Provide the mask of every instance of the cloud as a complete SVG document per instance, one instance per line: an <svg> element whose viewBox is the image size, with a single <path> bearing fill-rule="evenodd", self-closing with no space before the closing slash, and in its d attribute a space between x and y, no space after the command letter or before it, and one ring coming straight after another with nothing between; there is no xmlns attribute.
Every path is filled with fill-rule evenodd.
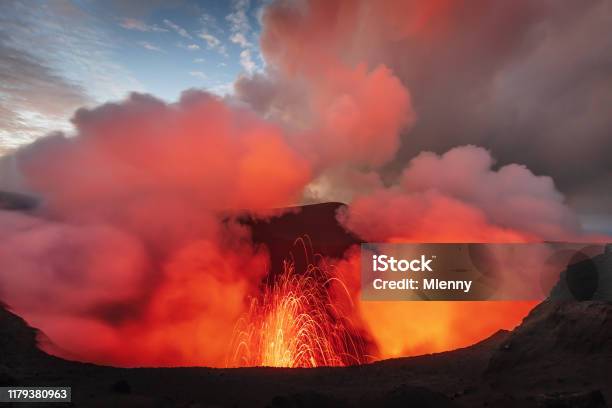
<svg viewBox="0 0 612 408"><path fill-rule="evenodd" d="M198 50L201 48L196 44L190 44L185 47L189 50L193 51Z"/></svg>
<svg viewBox="0 0 612 408"><path fill-rule="evenodd" d="M441 242L481 242L539 240L575 240L581 233L579 222L572 210L564 202L563 197L556 189L550 177L535 175L524 166L511 163L493 171L494 160L484 148L472 146L455 147L440 156L430 152L421 153L407 164L399 180L389 187L378 187L369 193L356 195L348 209L341 217L345 226L367 240L374 242L383 242L393 240Z"/></svg>
<svg viewBox="0 0 612 408"><path fill-rule="evenodd" d="M211 34L205 33L201 33L199 36L206 42L208 47L212 49L216 48L220 46L221 42L218 38Z"/></svg>
<svg viewBox="0 0 612 408"><path fill-rule="evenodd" d="M219 36L224 35L224 31L218 23L215 17L205 12L201 12L199 18L202 25L202 30L196 35L206 43L207 49L215 51L226 57L228 56L227 50L224 44L219 38Z"/></svg>
<svg viewBox="0 0 612 408"><path fill-rule="evenodd" d="M247 74L251 74L257 69L257 65L252 57L252 50L254 46L247 38L251 29L247 13L249 9L249 0L234 0L232 8L232 12L226 16L226 20L229 22L231 35L229 37L230 41L235 44L239 45L242 49L240 53L240 63Z"/></svg>
<svg viewBox="0 0 612 408"><path fill-rule="evenodd" d="M131 18L123 18L120 22L120 26L125 29L130 30L145 32L167 32L168 30L162 27L155 25L150 25L140 20Z"/></svg>
<svg viewBox="0 0 612 408"><path fill-rule="evenodd" d="M233 91L233 81L224 82L220 81L216 81L214 85L207 87L207 90L216 95L227 98L230 97Z"/></svg>
<svg viewBox="0 0 612 408"><path fill-rule="evenodd" d="M611 60L607 57L612 44L610 7L607 1L595 0L572 5L550 2L521 0L504 6L483 1L467 8L466 2L440 1L437 7L426 8L418 3L387 2L376 7L361 1L357 11L330 4L308 3L313 11L302 16L325 16L324 12L337 11L337 23L324 30L324 34L339 41L328 40L330 51L341 53L346 58L387 64L411 91L419 120L414 129L404 134L401 148L389 171L395 172L402 168L406 160L424 149L440 153L456 145L472 143L489 147L503 164L521 161L536 173L552 175L559 187L581 210L611 214L609 205L612 193L598 187L612 182L612 140L609 136L612 120L605 107L612 105L612 94L603 90L610 88ZM311 34L293 7L287 7L300 40ZM415 17L403 23L397 16L410 15ZM330 35L333 30L341 30L338 35ZM349 29L355 29L348 38Z"/></svg>
<svg viewBox="0 0 612 408"><path fill-rule="evenodd" d="M49 125L62 127L62 119L70 114L79 107L90 102L90 98L82 86L61 76L58 72L43 61L27 51L13 47L10 38L5 34L0 32L0 82L0 146L6 148L19 145L32 140L36 136L46 133Z"/></svg>
<svg viewBox="0 0 612 408"><path fill-rule="evenodd" d="M230 37L230 41L244 48L252 46L251 45L251 43L245 38L244 34L240 33L235 33Z"/></svg>
<svg viewBox="0 0 612 408"><path fill-rule="evenodd" d="M148 95L134 94L124 101L78 111L74 117L76 136L53 134L19 150L10 157L18 175L13 181L18 187L44 198L44 205L31 215L0 210L0 297L50 337L57 347L49 350L76 359L123 365L169 365L194 364L223 366L236 319L247 309L246 295L257 294L268 263L266 251L251 244L247 230L225 216L227 208L262 210L296 201L310 177L310 165L287 143L281 129L258 118L247 110L232 108L214 96L198 91L187 91L176 104L167 104ZM215 339L202 343L200 336L214 334Z"/></svg>
<svg viewBox="0 0 612 408"><path fill-rule="evenodd" d="M234 33L238 33L245 34L249 32L250 28L250 24L248 19L247 12L249 8L249 0L233 0L232 7L232 12L227 15L226 18L230 25L230 31Z"/></svg>
<svg viewBox="0 0 612 408"><path fill-rule="evenodd" d="M608 136L612 127L612 119L605 107L612 105L612 94L603 90L609 89L612 64L607 56L612 45L612 29L606 0L594 0L572 5L531 0L522 0L502 5L479 0L468 7L465 1L442 1L435 4L397 1L376 2L356 1L352 3L307 1L299 3L273 2L263 13L262 51L267 63L283 76L297 79L331 60L341 60L349 64L364 63L369 66L386 65L410 92L418 121L412 129L404 131L401 144L393 162L385 165L384 176L396 174L408 160L424 149L441 153L458 145L471 144L482 145L494 153L502 165L515 162L524 163L536 173L552 175L561 191L587 211L609 212L610 193L597 187L612 182L612 162L607 158L612 150L612 139ZM284 104L292 96L268 89L265 94L278 99L254 102L257 107L270 109L264 113L284 117L294 116L293 106ZM283 83L274 79L269 84Z"/></svg>
<svg viewBox="0 0 612 408"><path fill-rule="evenodd" d="M114 50L109 37L96 18L67 3L55 3L46 7L31 7L19 2L0 2L0 58L2 62L2 100L0 104L0 144L14 146L26 143L54 129L68 131L73 128L68 119L75 109L84 105L89 105L98 100L121 97L129 89L135 90L142 89L142 85L115 62Z"/></svg>
<svg viewBox="0 0 612 408"><path fill-rule="evenodd" d="M150 51L153 51L162 52L162 49L148 42L140 42L139 44L144 48Z"/></svg>
<svg viewBox="0 0 612 408"><path fill-rule="evenodd" d="M240 63L243 68L246 72L250 74L251 73L256 69L256 64L252 61L250 50L246 49L240 52Z"/></svg>
<svg viewBox="0 0 612 408"><path fill-rule="evenodd" d="M107 0L100 3L94 2L89 5L93 8L95 14L107 15L110 18L119 15L131 18L142 19L147 17L162 9L171 9L183 5L183 0L132 0L128 1L118 0Z"/></svg>
<svg viewBox="0 0 612 408"><path fill-rule="evenodd" d="M168 19L164 19L163 21L165 25L166 25L175 31L176 33L185 38L191 39L193 38L185 29L174 23L170 20Z"/></svg>
<svg viewBox="0 0 612 408"><path fill-rule="evenodd" d="M332 60L319 60L315 68L305 64L302 71L272 72L241 77L235 84L237 96L263 114L281 122L298 133L304 133L296 141L315 166L323 171L347 165L365 168L379 168L393 158L399 146L400 131L412 124L415 118L408 91L387 67L381 66L370 68L361 63L354 67L346 66L343 61Z"/></svg>
<svg viewBox="0 0 612 408"><path fill-rule="evenodd" d="M190 71L189 74L194 77L204 80L207 80L208 78L208 77L204 72L200 71Z"/></svg>
<svg viewBox="0 0 612 408"><path fill-rule="evenodd" d="M222 43L218 38L211 34L206 32L201 32L198 36L203 39L206 43L208 49L217 51L222 55L227 56L227 52L225 47Z"/></svg>
<svg viewBox="0 0 612 408"><path fill-rule="evenodd" d="M205 12L200 12L199 19L203 27L203 32L209 32L213 31L221 34L225 31L220 27L215 17Z"/></svg>
<svg viewBox="0 0 612 408"><path fill-rule="evenodd" d="M581 193L585 186L611 182L612 167L602 152L612 151L612 140L604 136L612 127L612 120L602 107L612 103L612 96L601 91L610 84L611 63L605 56L612 45L612 30L606 1L590 1L572 6L553 2L521 1L504 7L483 3L480 13L461 18L454 15L459 6L449 5L448 18L443 30L428 37L418 34L408 36L394 46L387 44L380 52L412 91L420 120L403 145L395 165L401 167L401 160L425 149L441 151L457 144L472 143L483 145L495 152L501 163L520 161L536 172L552 175L562 191L571 196ZM425 58L408 58L427 54L426 48L438 50ZM465 29L469 17L471 30ZM598 195L609 194L599 191Z"/></svg>
<svg viewBox="0 0 612 408"><path fill-rule="evenodd" d="M11 111L16 108L21 110L32 111L40 109L47 113L56 116L64 114L66 108L71 108L80 104L84 104L88 99L83 88L78 84L69 81L62 77L40 59L24 50L17 49L9 45L9 40L5 35L0 35L0 57L3 69L0 73L0 91L7 104L3 106Z"/></svg>

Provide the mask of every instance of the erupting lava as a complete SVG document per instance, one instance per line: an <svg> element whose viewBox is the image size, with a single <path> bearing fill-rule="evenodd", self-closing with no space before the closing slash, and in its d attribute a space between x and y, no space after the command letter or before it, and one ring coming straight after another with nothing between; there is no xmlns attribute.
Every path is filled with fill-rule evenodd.
<svg viewBox="0 0 612 408"><path fill-rule="evenodd" d="M295 271L295 262L284 260L282 273L266 284L263 294L258 298L252 299L248 313L238 321L232 343L230 360L228 366L312 367L325 366L342 366L365 363L365 345L354 329L353 324L338 310L330 288L334 285L339 285L350 299L342 281L330 274L328 266L322 261L317 265L310 263L303 272L299 273Z"/></svg>

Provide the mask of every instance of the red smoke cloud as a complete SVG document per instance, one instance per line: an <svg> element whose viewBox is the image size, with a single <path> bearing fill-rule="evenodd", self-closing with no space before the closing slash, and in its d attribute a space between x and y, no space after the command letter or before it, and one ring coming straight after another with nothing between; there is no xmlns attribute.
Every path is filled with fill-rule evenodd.
<svg viewBox="0 0 612 408"><path fill-rule="evenodd" d="M310 107L314 117L315 125L305 139L308 144L303 146L304 151L315 153L319 166L329 167L344 164L372 166L380 166L392 158L399 146L399 133L412 119L412 115L408 93L397 78L393 76L388 68L380 66L369 72L364 64L350 70L340 67L330 68L322 78L316 77L309 88ZM378 101L385 101L384 105Z"/></svg>
<svg viewBox="0 0 612 408"><path fill-rule="evenodd" d="M239 97L262 114L282 124L290 131L292 143L309 159L318 174L327 169L345 165L373 167L379 167L392 159L399 146L399 132L414 123L414 116L408 91L386 66L380 65L372 69L365 64L358 64L353 67L335 61L328 66L321 66L314 72L307 70L294 73L276 70L266 75L256 74L253 78L241 77L235 85Z"/></svg>
<svg viewBox="0 0 612 408"><path fill-rule="evenodd" d="M327 2L315 1L299 5L279 1L267 8L263 16L264 23L261 38L261 49L271 68L264 74L239 78L235 85L238 98L242 99L259 111L283 123L296 132L296 142L313 163L317 172L344 165L379 167L392 159L398 148L400 131L410 126L415 118L408 90L385 64L370 64L360 56L353 59L346 51L363 47L359 43L360 36L362 4L351 2ZM382 28L384 21L372 21L372 27Z"/></svg>
<svg viewBox="0 0 612 408"><path fill-rule="evenodd" d="M339 216L344 225L365 239L379 241L513 241L572 238L580 234L578 224L549 177L536 176L523 166L511 165L494 170L491 155L480 147L462 146L442 154L422 153L407 163L400 177L384 177L377 171L394 158L400 146L400 133L419 119L407 88L388 66L380 62L382 45L411 37L427 42L439 38L456 18L461 3L447 1L423 2L316 1L298 3L275 2L264 11L261 45L268 71L238 80L235 95L259 114L197 91L187 91L176 104L168 104L149 96L134 94L125 101L75 113L76 136L52 135L16 152L13 157L19 177L13 184L42 197L42 206L31 216L0 211L0 297L52 339L55 353L84 360L123 365L224 365L235 322L247 310L249 295L257 295L268 268L266 250L251 244L248 230L226 217L228 210L246 209L259 213L298 202L308 191L323 191L322 200L341 190L351 199L350 208ZM438 351L472 343L501 327L510 328L533 304L481 303L358 303L358 268L352 251L337 266L358 306L346 313L354 313L355 321L364 320L383 357Z"/></svg>
<svg viewBox="0 0 612 408"><path fill-rule="evenodd" d="M265 251L251 246L247 231L229 221L223 222L221 212L230 209L266 209L294 202L310 178L310 165L287 144L280 130L245 111L237 110L204 93L187 92L177 104L169 105L148 96L134 95L125 102L77 112L74 121L78 133L75 138L54 135L20 151L14 158L27 187L45 200L35 217L2 212L0 263L3 299L46 333L59 348L56 352L91 361L128 365L223 364L234 323L243 311L246 295L255 289L267 272Z"/></svg>
<svg viewBox="0 0 612 408"><path fill-rule="evenodd" d="M456 147L440 156L433 153L424 152L409 162L397 183L387 188L379 188L364 196L357 196L348 209L341 217L344 224L365 239L374 242L391 241L470 242L520 242L546 239L567 240L575 239L579 230L579 224L573 213L565 204L550 177L536 176L523 166L513 164L502 167L496 171L492 169L494 162L487 150L473 146Z"/></svg>
<svg viewBox="0 0 612 408"><path fill-rule="evenodd" d="M144 209L172 203L173 197L190 198L205 208L212 209L246 207L255 209L294 202L310 176L309 164L287 144L280 129L243 110L232 109L214 97L197 91L185 92L178 104L168 105L150 96L134 94L127 101L117 104L107 104L93 110L81 110L76 113L74 121L79 137L72 139L56 135L31 146L18 157L21 170L30 187L45 196L49 209L70 214L103 211L104 204L112 199L125 198L128 208L132 199L139 201L138 212L142 211L140 195L149 195ZM275 187L265 191L266 184L263 179Z"/></svg>

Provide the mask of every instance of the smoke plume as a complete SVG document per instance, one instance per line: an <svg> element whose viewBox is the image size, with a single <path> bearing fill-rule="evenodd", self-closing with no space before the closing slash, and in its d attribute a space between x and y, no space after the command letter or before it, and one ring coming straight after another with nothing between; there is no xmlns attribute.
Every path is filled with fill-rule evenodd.
<svg viewBox="0 0 612 408"><path fill-rule="evenodd" d="M197 90L185 91L177 103L168 103L147 95L133 94L121 101L74 113L75 135L53 133L2 158L0 188L36 195L41 205L28 213L0 211L0 298L51 338L48 350L61 356L115 365L223 365L236 321L247 311L249 296L257 296L269 268L266 248L252 244L248 228L235 221L231 214L247 210L258 216L273 216L272 209L312 200L343 199L351 205L338 216L343 225L367 241L515 242L585 238L577 218L550 177L537 174L550 169L570 190L580 178L562 168L610 146L601 129L609 129L609 116L600 115L610 96L591 91L610 79L602 73L566 89L563 84L585 71L597 73L604 63L594 58L609 41L589 42L590 36L610 32L599 12L604 2L590 1L581 9L562 10L555 2L518 1L506 3L451 1L314 1L272 3L264 9L261 45L266 71L238 78L234 97L223 100ZM358 266L354 248L335 264L356 306L340 305L372 334L383 357L429 352L467 345L502 327L510 328L534 305L526 303L359 303ZM565 44L578 53L543 83L530 76L548 69L548 60L561 61ZM596 154L592 169L610 169ZM589 139L575 151L577 135ZM518 90L528 84L535 84L534 93ZM570 95L552 95L562 88ZM560 150L552 155L552 140ZM593 94L593 104L582 104ZM547 111L542 101L553 101ZM492 156L502 157L498 167Z"/></svg>

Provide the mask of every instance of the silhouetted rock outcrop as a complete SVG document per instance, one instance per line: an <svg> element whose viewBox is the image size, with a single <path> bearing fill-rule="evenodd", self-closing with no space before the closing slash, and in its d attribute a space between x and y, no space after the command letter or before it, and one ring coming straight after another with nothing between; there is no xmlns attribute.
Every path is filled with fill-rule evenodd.
<svg viewBox="0 0 612 408"><path fill-rule="evenodd" d="M543 356L558 353L568 353L573 356L590 355L612 354L612 303L596 301L590 302L556 302L548 300L534 308L519 327L515 329L493 357L490 365L490 369L498 369L523 363L527 364Z"/></svg>
<svg viewBox="0 0 612 408"><path fill-rule="evenodd" d="M516 328L492 355L484 376L485 380L494 385L500 390L519 390L539 401L537 406L548 407L605 407L605 400L612 398L612 313L612 302L598 301L566 301L562 302L547 300L533 309L520 326Z"/></svg>
<svg viewBox="0 0 612 408"><path fill-rule="evenodd" d="M571 258L566 269L561 272L558 282L551 291L550 298L559 301L566 301L573 300L584 301L595 300L612 301L612 244L605 245L594 245L586 248L590 251L577 251Z"/></svg>
<svg viewBox="0 0 612 408"><path fill-rule="evenodd" d="M9 311L5 305L0 302L0 352L3 357L0 363L5 364L18 364L24 356L37 357L47 356L37 349L37 342L38 330L31 327L20 317Z"/></svg>

